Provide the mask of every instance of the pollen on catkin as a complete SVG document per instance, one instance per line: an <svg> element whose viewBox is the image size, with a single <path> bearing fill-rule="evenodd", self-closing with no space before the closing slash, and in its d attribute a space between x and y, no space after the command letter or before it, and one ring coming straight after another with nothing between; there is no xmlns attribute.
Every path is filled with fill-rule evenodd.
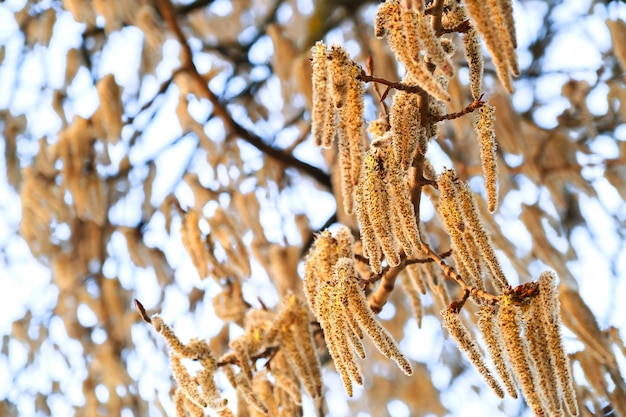
<svg viewBox="0 0 626 417"><path fill-rule="evenodd" d="M312 49L312 73L313 95L312 124L311 126L314 142L317 146L321 146L325 143L326 132L330 129L334 129L334 122L329 116L335 112L329 111L330 105L328 94L330 79L328 68L327 46L319 40Z"/></svg>
<svg viewBox="0 0 626 417"><path fill-rule="evenodd" d="M469 360L481 375L487 384L499 398L504 398L504 391L500 385L493 376L486 364L482 353L476 343L472 335L463 323L460 313L447 309L442 312L442 326L447 329L450 335L455 341L458 347L465 352Z"/></svg>
<svg viewBox="0 0 626 417"><path fill-rule="evenodd" d="M398 242L393 232L392 226L389 220L389 216L391 209L385 182L385 173L384 160L387 156L384 154L390 149L380 146L383 143L375 141L366 156L363 173L361 180L363 184L364 202L366 206L357 211L357 215L360 211L367 210L372 229L390 266L396 266L400 263L400 259L398 251Z"/></svg>
<svg viewBox="0 0 626 417"><path fill-rule="evenodd" d="M496 146L494 123L495 108L487 103L479 109L479 113L475 123L475 127L480 143L480 155L485 182L487 197L488 209L490 213L495 213L498 203L498 180Z"/></svg>
<svg viewBox="0 0 626 417"><path fill-rule="evenodd" d="M517 306L512 305L509 298L505 295L500 303L497 318L497 323L500 330L509 361L511 365L525 399L532 411L537 415L544 415L544 410L538 394L532 372L532 367L528 356L526 343L521 337L521 328L518 316Z"/></svg>
<svg viewBox="0 0 626 417"><path fill-rule="evenodd" d="M507 363L501 334L495 323L496 307L491 305L482 305L478 313L479 317L477 324L490 356L495 366L497 373L504 385L508 394L513 398L517 398L518 396L514 380L509 367Z"/></svg>
<svg viewBox="0 0 626 417"><path fill-rule="evenodd" d="M450 96L437 82L420 57L420 51L411 49L415 45L409 45L409 38L414 37L411 35L407 36L407 30L403 22L402 13L402 6L396 0L388 0L379 7L375 23L375 32L377 36L387 36L388 43L391 49L394 53L398 61L404 65L408 72L415 80L417 85L429 94L435 97L439 100L446 102L450 100ZM413 23L410 24L409 31L413 30Z"/></svg>
<svg viewBox="0 0 626 417"><path fill-rule="evenodd" d="M427 53L427 58L439 67L445 75L449 78L454 77L454 67L448 55L442 46L440 38L436 34L431 24L430 16L427 17L424 13L418 16L417 21L418 32Z"/></svg>
<svg viewBox="0 0 626 417"><path fill-rule="evenodd" d="M330 81L331 79L330 88L332 102L336 108L341 108L345 104L349 88L351 62L345 49L339 45L331 45L329 53L329 61Z"/></svg>
<svg viewBox="0 0 626 417"><path fill-rule="evenodd" d="M493 245L480 217L474 199L472 191L467 183L460 183L458 197L463 215L466 223L476 244L479 249L485 263L491 272L496 286L499 290L503 291L510 287L499 262L496 256Z"/></svg>
<svg viewBox="0 0 626 417"><path fill-rule="evenodd" d="M525 332L525 338L528 343L528 353L534 364L535 376L536 384L539 388L539 394L543 404L549 415L562 415L562 410L559 398L559 384L555 383L556 379L553 361L553 357L550 352L548 339L540 316L541 302L540 297L533 297L523 305L522 310Z"/></svg>
<svg viewBox="0 0 626 417"><path fill-rule="evenodd" d="M390 121L394 142L394 149L396 157L400 162L402 170L406 172L410 167L415 150L418 145L418 138L420 126L420 116L418 104L418 95L408 93L405 91L397 90L393 98L393 102L390 111Z"/></svg>
<svg viewBox="0 0 626 417"><path fill-rule="evenodd" d="M488 50L491 55L498 77L508 93L513 93L512 84L507 56L506 47L499 31L494 21L494 17L486 1L482 0L465 0L466 9L477 31L482 35Z"/></svg>
<svg viewBox="0 0 626 417"><path fill-rule="evenodd" d="M401 278L400 282L406 293L409 299L415 318L417 322L418 328L422 328L421 327L424 311L420 290L413 279L406 270L401 273Z"/></svg>
<svg viewBox="0 0 626 417"><path fill-rule="evenodd" d="M578 403L576 399L576 393L571 372L571 367L569 359L564 350L561 333L561 325L560 304L556 288L556 274L551 271L545 271L540 276L538 281L539 285L539 297L541 301L539 305L540 310L539 315L542 319L543 327L548 340L549 347L554 363L556 375L558 380L564 402L570 414L575 416L579 415Z"/></svg>
<svg viewBox="0 0 626 417"><path fill-rule="evenodd" d="M359 68L355 63L348 62L347 94L344 105L339 110L339 125L337 129L337 134L339 145L339 157L342 185L342 192L345 212L349 214L353 214L354 188L359 179L365 148L364 118L363 114L364 108L363 98L364 90L362 82L358 80Z"/></svg>
<svg viewBox="0 0 626 417"><path fill-rule="evenodd" d="M406 358L400 351L395 341L386 329L377 321L367 303L364 292L359 286L353 259L341 258L337 264L337 276L343 276L341 284L344 289L347 298L350 311L356 318L361 327L364 331L372 340L377 348L383 355L392 360L408 375L412 375L412 367Z"/></svg>

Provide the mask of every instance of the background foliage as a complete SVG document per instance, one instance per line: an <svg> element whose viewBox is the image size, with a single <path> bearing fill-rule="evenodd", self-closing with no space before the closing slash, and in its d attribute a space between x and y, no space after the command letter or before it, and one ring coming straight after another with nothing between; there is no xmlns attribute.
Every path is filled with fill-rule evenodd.
<svg viewBox="0 0 626 417"><path fill-rule="evenodd" d="M181 339L210 338L214 352L225 353L229 338L242 333L237 321L250 305L272 307L290 291L301 293L301 262L316 232L340 222L356 230L356 219L343 213L333 150L321 152L310 141L310 47L319 39L343 44L356 62L363 64L373 55L377 75L395 81L401 71L383 41L374 39L372 21L377 4L359 1L207 0L173 3L172 15L165 1L5 1L0 7L0 102L6 176L0 187L1 299L3 311L0 369L0 415L172 415L171 380L163 344L132 308L132 298L140 299L149 311L159 311ZM512 282L528 282L549 266L560 276L562 313L583 411L587 415L610 415L625 387L614 364L623 362L624 309L619 300L625 290L626 106L626 37L624 5L617 1L516 1L515 12L521 73L512 96L503 92L488 61L483 91L495 109L500 171L500 208L487 224ZM408 302L397 290L379 316L417 368L413 377L405 377L372 351L363 365L366 385L355 393L358 401L348 401L330 364L324 368L325 393L322 405L304 401L305 415L318 408L331 415L495 414L520 415L528 412L522 401L498 401L440 329L439 306L426 296L423 325L419 330ZM479 192L484 189L471 115L443 123L428 153L437 171L450 165ZM202 208L201 233L210 233L216 259L205 271L215 279L201 280L181 240L181 218L189 207ZM464 59L457 56L458 75L451 83L451 113L471 102ZM420 211L435 248L444 253L450 245L426 197ZM366 120L377 118L376 95L371 90L366 98ZM221 381L226 395L237 401L227 382Z"/></svg>

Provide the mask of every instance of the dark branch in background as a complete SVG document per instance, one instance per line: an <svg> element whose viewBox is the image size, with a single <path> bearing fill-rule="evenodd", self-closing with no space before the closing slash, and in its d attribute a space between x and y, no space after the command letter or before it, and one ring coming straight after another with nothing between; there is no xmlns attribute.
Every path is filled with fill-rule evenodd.
<svg viewBox="0 0 626 417"><path fill-rule="evenodd" d="M182 47L181 59L182 63L181 70L187 72L196 85L202 95L210 101L214 108L214 112L223 122L228 130L271 158L288 167L292 167L316 180L328 188L332 188L329 175L318 168L296 158L292 155L266 144L261 137L243 127L233 119L226 107L208 86L198 71L193 61L193 54L184 34L177 22L175 9L169 0L159 0L158 5L163 17Z"/></svg>

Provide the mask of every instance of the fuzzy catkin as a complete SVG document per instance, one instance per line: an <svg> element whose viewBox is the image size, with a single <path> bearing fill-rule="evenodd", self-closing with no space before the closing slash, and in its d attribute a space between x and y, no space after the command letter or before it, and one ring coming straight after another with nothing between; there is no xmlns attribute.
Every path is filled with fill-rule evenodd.
<svg viewBox="0 0 626 417"><path fill-rule="evenodd" d="M479 114L476 120L475 127L480 144L480 156L487 194L488 209L490 213L495 213L498 203L498 176L497 165L496 142L494 126L495 115L495 107L485 104L479 110Z"/></svg>
<svg viewBox="0 0 626 417"><path fill-rule="evenodd" d="M551 271L546 271L541 274L539 280L539 296L541 301L539 315L543 320L543 328L547 336L549 347L554 363L556 373L565 405L570 413L576 417L579 413L578 404L570 367L569 359L564 350L561 333L560 304L556 288L556 274Z"/></svg>
<svg viewBox="0 0 626 417"><path fill-rule="evenodd" d="M465 352L472 365L476 368L488 385L499 398L504 398L504 392L500 385L493 376L486 364L482 353L476 344L474 338L463 323L460 314L449 309L442 312L442 326L447 329L450 335L455 341L460 349Z"/></svg>
<svg viewBox="0 0 626 417"><path fill-rule="evenodd" d="M477 324L480 332L500 378L504 384L508 394L513 398L518 398L517 390L508 364L506 360L502 338L500 332L495 323L496 306L486 305L481 307Z"/></svg>
<svg viewBox="0 0 626 417"><path fill-rule="evenodd" d="M323 42L318 41L312 49L312 64L313 74L312 78L313 90L312 128L312 135L317 146L324 146L327 136L326 132L330 129L334 129L334 124L329 116L334 113L330 107L327 91L329 86L327 47Z"/></svg>
<svg viewBox="0 0 626 417"><path fill-rule="evenodd" d="M508 358L523 394L531 410L537 415L543 415L544 411L531 370L532 368L528 356L526 343L521 337L521 329L517 311L515 306L511 304L508 298L505 296L499 306L497 317L497 321L502 337Z"/></svg>

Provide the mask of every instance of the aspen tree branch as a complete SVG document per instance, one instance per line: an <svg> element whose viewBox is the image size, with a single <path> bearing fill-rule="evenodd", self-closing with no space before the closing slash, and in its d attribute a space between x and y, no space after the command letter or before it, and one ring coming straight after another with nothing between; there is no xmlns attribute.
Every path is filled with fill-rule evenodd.
<svg viewBox="0 0 626 417"><path fill-rule="evenodd" d="M208 86L206 82L198 71L193 61L193 54L185 36L177 22L175 9L169 0L159 0L158 5L161 13L168 26L182 47L181 58L182 63L181 69L187 72L195 84L199 92L212 103L214 112L224 123L226 127L237 136L271 158L287 166L292 167L313 178L328 188L332 188L329 175L316 167L300 160L281 150L268 145L259 136L245 128L235 121L218 97Z"/></svg>
<svg viewBox="0 0 626 417"><path fill-rule="evenodd" d="M444 275L455 282L465 291L472 295L485 300L491 304L494 304L500 301L501 297L500 296L496 296L485 291L467 285L461 275L459 274L449 265L434 251L425 243L422 243L422 251L426 253L432 260L440 266Z"/></svg>
<svg viewBox="0 0 626 417"><path fill-rule="evenodd" d="M450 120L454 119L459 118L476 110L484 106L486 102L482 100L483 96L482 94L479 99L475 100L464 108L464 109L458 112L448 114L440 116L431 116L431 122L437 122L445 120Z"/></svg>

